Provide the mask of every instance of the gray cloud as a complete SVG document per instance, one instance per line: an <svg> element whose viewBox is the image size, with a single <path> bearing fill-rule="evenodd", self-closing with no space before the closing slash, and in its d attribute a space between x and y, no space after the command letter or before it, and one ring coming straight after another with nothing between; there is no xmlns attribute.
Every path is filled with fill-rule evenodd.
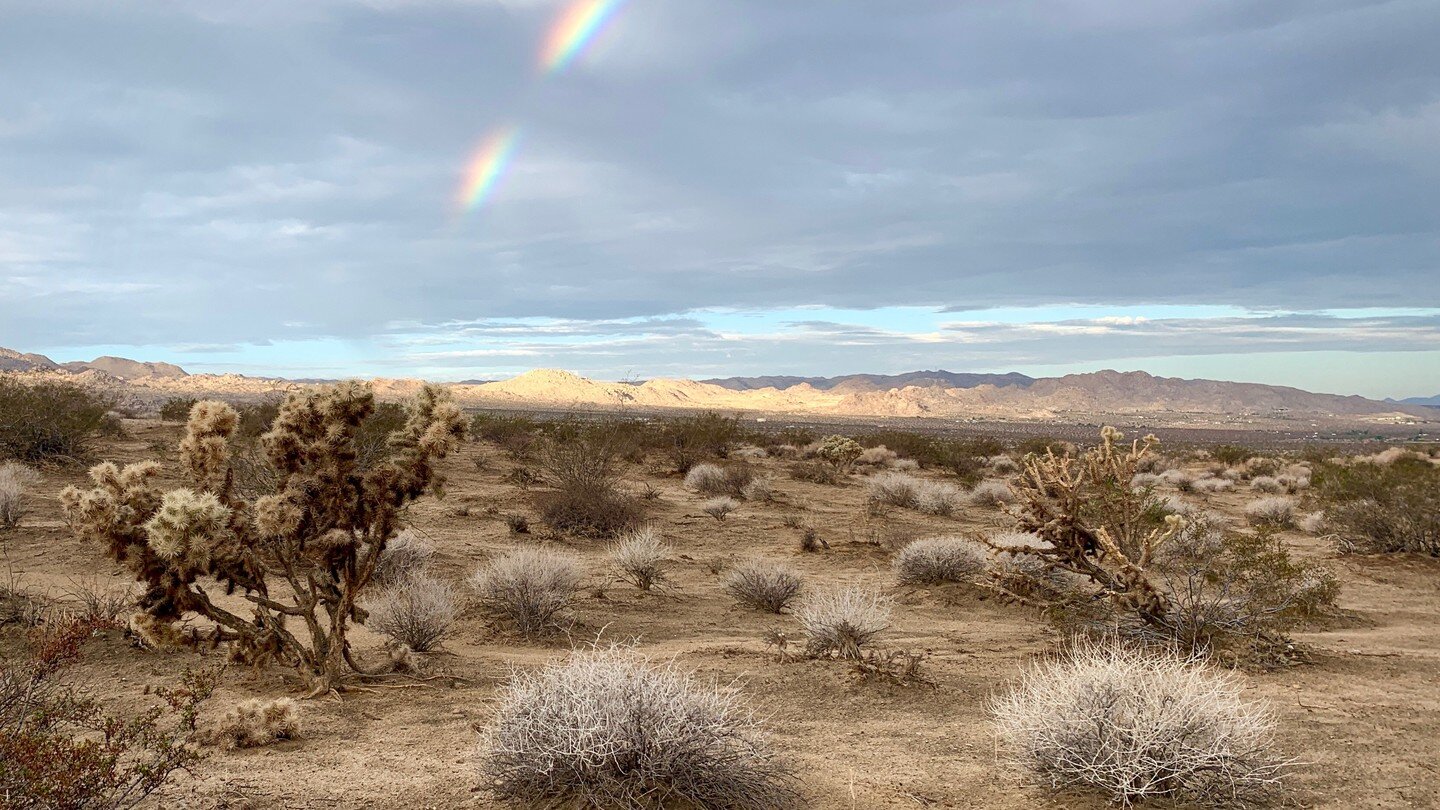
<svg viewBox="0 0 1440 810"><path fill-rule="evenodd" d="M1012 4L632 0L612 28L568 74L537 79L533 51L556 4L539 2L170 3L39 1L8 4L0 31L0 346L241 344L323 337L362 339L396 333L391 324L448 324L446 335L533 365L555 354L554 342L527 349L487 344L514 329L495 319L547 316L604 341L567 349L659 374L690 363L718 372L775 359L775 344L724 343L676 314L704 307L879 306L987 307L1076 302L1117 304L1212 303L1293 310L1440 305L1440 168L1434 145L1440 130L1440 5L1424 2L1223 2L1140 7L1100 2ZM999 363L1123 357L1161 344L1180 352L1365 345L1379 351L1434 347L1434 320L1310 330L1300 321L1116 326L1077 347L1070 333L997 328L948 330L945 340L1002 349L970 356ZM843 340L848 371L934 364L932 344L868 330L805 327L779 346L803 365ZM464 163L486 130L510 121L525 129L515 164L486 208L458 221L451 205Z"/></svg>

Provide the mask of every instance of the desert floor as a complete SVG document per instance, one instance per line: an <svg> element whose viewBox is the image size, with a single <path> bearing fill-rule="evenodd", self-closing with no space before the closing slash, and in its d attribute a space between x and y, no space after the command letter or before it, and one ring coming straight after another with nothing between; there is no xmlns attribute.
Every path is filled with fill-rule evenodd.
<svg viewBox="0 0 1440 810"><path fill-rule="evenodd" d="M722 524L699 511L702 497L687 492L659 461L629 468L628 483L660 490L648 513L674 551L672 593L643 594L609 574L603 542L547 541L508 532L505 514L532 512L529 494L501 480L515 463L492 445L471 442L446 462L447 498L426 497L411 510L411 524L440 548L436 573L459 582L497 553L524 543L557 542L587 560L591 578L568 633L543 643L516 640L470 609L428 667L464 680L394 684L304 704L303 738L261 749L213 752L191 777L183 776L154 803L167 807L491 807L475 768L478 732L490 716L492 699L512 671L536 666L592 641L624 642L740 689L772 725L776 745L794 761L810 805L823 808L1032 807L1101 808L1105 801L1034 786L998 762L986 701L1060 637L1028 609L997 602L975 586L897 589L888 559L898 545L916 537L1008 527L1000 509L969 507L953 519L900 510L868 517L862 478L836 488L790 480L779 461L757 462L775 476L778 503L745 503ZM1440 807L1440 560L1338 556L1329 541L1292 532L1284 536L1301 555L1326 559L1343 581L1343 616L1295 634L1310 662L1283 669L1245 673L1249 693L1269 700L1280 719L1280 747L1299 761L1290 780L1293 801L1308 808ZM740 608L719 589L725 564L752 555L776 557L803 571L809 588L860 582L888 590L899 602L888 646L928 651L932 687L861 679L846 662L780 661L760 638L771 628L795 630L793 619ZM65 485L83 481L83 469L47 469L31 513L20 528L3 536L5 561L24 586L61 597L78 582L123 588L126 573L68 533L55 496ZM145 685L172 683L185 666L221 659L220 653L145 652L111 632L92 642L72 677L99 696L120 704L140 702ZM104 443L98 456L122 462L154 457L162 440L173 469L179 425L131 420L129 438ZM258 672L232 665L208 715L246 697L300 696L279 667ZM829 550L804 554L784 517L797 513L818 529ZM1233 516L1255 495L1242 492L1184 497ZM361 650L380 648L380 639L360 628L354 637Z"/></svg>

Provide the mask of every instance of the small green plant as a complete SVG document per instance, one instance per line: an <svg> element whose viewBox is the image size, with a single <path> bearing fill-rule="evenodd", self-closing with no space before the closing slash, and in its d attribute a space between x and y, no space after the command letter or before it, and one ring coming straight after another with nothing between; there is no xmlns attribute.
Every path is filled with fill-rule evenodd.
<svg viewBox="0 0 1440 810"><path fill-rule="evenodd" d="M162 404L159 410L159 416L163 421L174 422L183 422L187 420L191 409L199 400L193 397L171 397Z"/></svg>

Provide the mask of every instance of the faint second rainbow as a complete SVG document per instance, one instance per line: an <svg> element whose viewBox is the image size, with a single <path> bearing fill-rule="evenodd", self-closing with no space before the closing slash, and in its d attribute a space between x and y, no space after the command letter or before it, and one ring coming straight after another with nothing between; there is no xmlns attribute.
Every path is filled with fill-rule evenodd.
<svg viewBox="0 0 1440 810"><path fill-rule="evenodd" d="M548 32L540 53L540 66L545 72L553 73L564 69L593 39L623 4L626 0L572 0L555 19Z"/></svg>
<svg viewBox="0 0 1440 810"><path fill-rule="evenodd" d="M461 212L472 210L485 202L494 191L510 162L520 136L520 129L514 126L505 126L492 131L481 143L470 160L457 195L457 203Z"/></svg>

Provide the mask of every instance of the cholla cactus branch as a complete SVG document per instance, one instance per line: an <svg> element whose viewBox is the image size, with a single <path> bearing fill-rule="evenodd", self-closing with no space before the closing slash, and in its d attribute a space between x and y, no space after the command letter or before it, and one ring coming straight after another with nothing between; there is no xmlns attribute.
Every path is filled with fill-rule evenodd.
<svg viewBox="0 0 1440 810"><path fill-rule="evenodd" d="M441 489L435 463L457 448L466 428L461 411L437 389L426 387L411 406L407 423L389 437L390 456L378 464L363 466L357 462L357 433L375 408L373 392L364 383L352 382L290 395L261 443L279 478L274 493L250 501L233 491L230 444L239 420L232 408L216 401L194 405L180 449L182 466L193 487L163 494L153 482L160 468L151 462L119 468L105 463L92 469L93 489L69 488L61 497L68 519L81 537L106 544L111 557L127 563L147 589L139 604L148 625L172 624L191 611L216 623L213 640L234 642L238 655L258 665L274 660L293 665L313 680L317 694L338 688L351 671L369 672L354 659L347 638L348 622L366 618L356 599L371 580L387 544L399 528L400 510L427 491ZM211 575L230 592L241 592L253 607L250 619L217 606L196 579ZM279 575L288 586L286 597L272 596L268 577ZM302 620L306 633L291 633L285 623L290 617Z"/></svg>

